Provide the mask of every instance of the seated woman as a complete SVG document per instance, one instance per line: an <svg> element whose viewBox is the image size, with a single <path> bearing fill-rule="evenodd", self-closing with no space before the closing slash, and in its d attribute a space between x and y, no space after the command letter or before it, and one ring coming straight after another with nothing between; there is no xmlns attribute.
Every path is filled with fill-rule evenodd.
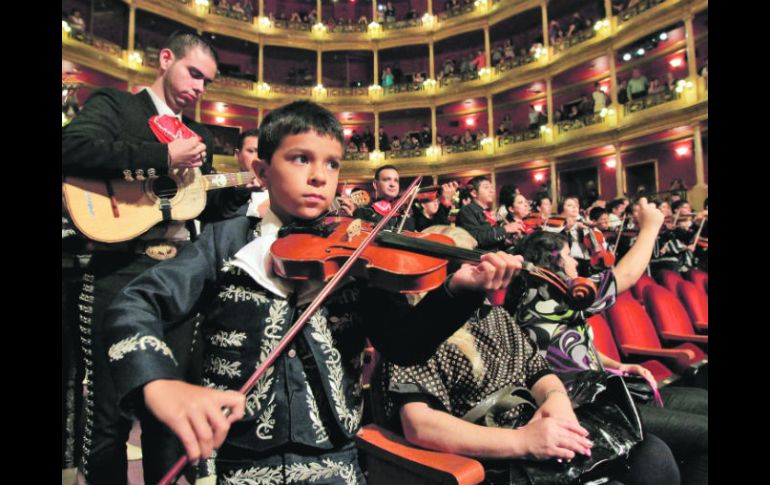
<svg viewBox="0 0 770 485"><path fill-rule="evenodd" d="M597 370L614 369L648 378L650 372L638 365L630 365L615 361L597 351L592 341L592 333L585 319L608 308L615 303L616 295L629 289L641 276L648 264L658 232L663 222L663 214L642 197L638 203L638 222L640 229L635 243L613 269L605 270L590 277L597 287L597 297L592 306L585 310L576 312L565 305L556 297L549 294L548 289L522 292L522 298L510 298L506 305L518 324L527 332L553 370L566 382L571 374L588 369ZM708 484L708 392L702 389L667 386L660 390L665 408L660 408L651 403L638 407L645 431L653 433L668 444L681 465L682 484ZM557 233L537 232L527 237L516 249L526 261L572 278L578 276L576 259L572 256L565 236Z"/></svg>
<svg viewBox="0 0 770 485"><path fill-rule="evenodd" d="M462 328L440 346L436 353L423 365L405 367L385 362L381 379L377 383L383 391L385 416L396 429L400 426L406 439L416 445L431 449L479 457L485 465L486 480L491 483L510 483L508 459L522 458L571 460L579 454L590 456L592 447L591 436L578 422L563 384L553 373L537 349L503 308L483 305ZM678 471L670 451L663 442L647 433L644 441L633 449L629 457L630 470L611 483L663 485L679 483ZM526 388L527 400L538 408L523 402L494 415L494 425L484 426L462 419L473 407L508 386ZM468 247L462 240L474 241L464 230L456 229L453 235L458 245Z"/></svg>

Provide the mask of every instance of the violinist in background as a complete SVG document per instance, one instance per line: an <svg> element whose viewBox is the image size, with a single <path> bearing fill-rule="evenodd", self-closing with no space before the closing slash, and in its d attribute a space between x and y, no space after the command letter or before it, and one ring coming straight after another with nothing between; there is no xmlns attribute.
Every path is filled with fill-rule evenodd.
<svg viewBox="0 0 770 485"><path fill-rule="evenodd" d="M359 278L350 278L319 309L246 397L237 391L284 336L302 308L320 292L323 282L310 280L299 283L283 279L274 272L270 250L282 230L311 225L325 215L335 195L342 161L344 137L341 124L329 110L308 101L298 101L272 111L263 119L254 171L269 192L270 207L261 219L240 217L207 226L197 240L181 250L179 257L159 263L132 281L116 298L106 314L105 337L121 408L129 412L147 408L179 437L192 464L203 458L199 471L218 474L217 483L242 483L259 472L275 477L302 477L292 483L339 485L365 484L353 438L361 425L360 360L367 336L386 358L403 365L420 364L482 305L486 289L504 289L521 268L521 258L501 252L482 255L480 265L463 265L413 308L402 294L371 287ZM200 325L203 338L203 387L187 383L166 340L169 329L198 309L206 312Z"/></svg>
<svg viewBox="0 0 770 485"><path fill-rule="evenodd" d="M451 182L441 186L437 191L431 191L418 195L412 215L415 222L415 231L421 231L428 227L435 225L449 225L449 215L452 208L452 201L458 185L457 182Z"/></svg>
<svg viewBox="0 0 770 485"><path fill-rule="evenodd" d="M504 222L509 214L508 208L513 205L513 201L516 196L520 194L520 192L517 186L510 184L506 184L501 187L498 199L498 210L496 214L496 218L498 222Z"/></svg>
<svg viewBox="0 0 770 485"><path fill-rule="evenodd" d="M575 196L568 196L563 200L559 206L559 211L562 217L566 218L566 224L563 233L568 239L571 256L578 261L578 273L582 276L588 276L591 274L590 257L590 252L583 241L585 233L588 228L583 222L580 213L580 204L579 199Z"/></svg>
<svg viewBox="0 0 770 485"><path fill-rule="evenodd" d="M380 221L390 210L392 204L398 197L400 193L400 180L398 169L392 165L385 165L378 168L374 174L373 187L375 191L375 198L369 205L362 207L358 207L353 213L353 217L376 223ZM413 217L407 217L407 218L402 230L415 231L415 222ZM397 217L393 217L387 224L387 228L395 229L400 223L400 218L403 214L403 210Z"/></svg>
<svg viewBox="0 0 770 485"><path fill-rule="evenodd" d="M494 190L490 179L482 174L471 179L468 183L471 187L470 194L472 198L472 202L462 207L457 217L456 225L468 231L478 243L478 249L504 249L506 245L506 239L508 235L521 232L523 228L520 223L508 222L502 225L498 225L495 217L492 212L492 206L494 202Z"/></svg>
<svg viewBox="0 0 770 485"><path fill-rule="evenodd" d="M622 197L613 200L605 205L608 212L609 216L610 229L616 229L621 224L622 216L625 210L628 203L628 199Z"/></svg>
<svg viewBox="0 0 770 485"><path fill-rule="evenodd" d="M589 218L593 223L593 227L598 230L604 233L608 232L610 228L609 215L606 209L601 207L596 206L589 210Z"/></svg>
<svg viewBox="0 0 770 485"><path fill-rule="evenodd" d="M550 198L547 194L541 193L535 196L536 209L539 214L543 220L547 220L551 216L552 210L552 202Z"/></svg>
<svg viewBox="0 0 770 485"><path fill-rule="evenodd" d="M529 202L523 194L517 194L510 205L506 207L507 213L505 223L514 224L514 232L507 237L506 242L507 246L515 246L528 234L533 231L527 227L524 221L531 211Z"/></svg>

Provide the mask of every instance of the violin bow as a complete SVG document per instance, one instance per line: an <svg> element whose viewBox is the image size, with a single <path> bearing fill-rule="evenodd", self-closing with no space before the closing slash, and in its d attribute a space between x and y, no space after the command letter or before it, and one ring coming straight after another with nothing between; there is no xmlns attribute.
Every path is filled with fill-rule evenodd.
<svg viewBox="0 0 770 485"><path fill-rule="evenodd" d="M396 231L396 233L401 233L407 219L411 214L416 196L420 191L419 187L415 186L411 191L411 196L408 188L404 195L405 196L410 195L409 200L407 204Z"/></svg>
<svg viewBox="0 0 770 485"><path fill-rule="evenodd" d="M697 232L694 239L693 245L697 246L701 233L703 227L706 220L705 218L703 219L702 219Z"/></svg>
<svg viewBox="0 0 770 485"><path fill-rule="evenodd" d="M246 382L239 390L240 394L247 395L256 384L259 379L275 361L279 355L293 340L298 333L327 297L335 290L339 283L346 276L353 264L357 261L364 250L374 239L382 229L404 203L411 192L422 181L422 176L418 176L412 183L402 197L392 206L390 211L385 215L361 244L351 255L336 274L326 285L287 332L279 343L260 365ZM163 477L157 485L170 485L178 476L188 461L188 457L184 454ZM232 413L229 407L222 411L226 418Z"/></svg>
<svg viewBox="0 0 770 485"><path fill-rule="evenodd" d="M626 212L625 214L624 212L623 218L619 227L615 242L614 246L613 244L612 255L615 256L616 254L616 250L619 244L620 239L627 216Z"/></svg>

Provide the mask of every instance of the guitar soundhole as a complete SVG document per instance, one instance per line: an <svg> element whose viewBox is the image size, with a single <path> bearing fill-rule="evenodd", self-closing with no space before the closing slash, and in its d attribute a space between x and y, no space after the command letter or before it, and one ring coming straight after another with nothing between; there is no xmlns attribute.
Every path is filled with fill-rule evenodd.
<svg viewBox="0 0 770 485"><path fill-rule="evenodd" d="M172 199L177 194L178 188L175 180L168 176L160 176L152 180L152 190L158 198Z"/></svg>

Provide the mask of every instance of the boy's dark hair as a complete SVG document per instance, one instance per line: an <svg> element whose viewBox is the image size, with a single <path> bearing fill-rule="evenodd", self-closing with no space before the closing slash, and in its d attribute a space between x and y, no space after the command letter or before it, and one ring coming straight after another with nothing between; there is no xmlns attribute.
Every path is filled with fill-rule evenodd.
<svg viewBox="0 0 770 485"><path fill-rule="evenodd" d="M270 112L263 120L261 125L258 146L258 157L270 165L273 155L285 137L313 131L322 136L327 136L339 142L343 149L345 145L342 125L329 110L313 102L303 100L290 103Z"/></svg>
<svg viewBox="0 0 770 485"><path fill-rule="evenodd" d="M474 177L468 181L467 185L471 186L473 191L474 190L478 193L479 188L482 182L486 181L491 183L491 180L485 175L479 175L475 177Z"/></svg>
<svg viewBox="0 0 770 485"><path fill-rule="evenodd" d="M379 176L382 170L391 169L396 171L397 173L398 171L397 167L396 167L392 165L386 165L379 167L375 172L374 177L374 181L379 180Z"/></svg>
<svg viewBox="0 0 770 485"><path fill-rule="evenodd" d="M615 208L616 208L623 204L625 200L626 199L620 198L613 200L606 204L606 210L609 212L613 212Z"/></svg>
<svg viewBox="0 0 770 485"><path fill-rule="evenodd" d="M600 217L608 212L607 211L606 209L601 207L593 207L589 212L589 216L590 220L595 221Z"/></svg>
<svg viewBox="0 0 770 485"><path fill-rule="evenodd" d="M245 131L240 134L238 142L238 149L241 150L243 149L244 142L246 138L251 137L255 137L259 138L260 132L259 128L254 128Z"/></svg>
<svg viewBox="0 0 770 485"><path fill-rule="evenodd" d="M541 205L542 200L547 199L551 202L552 202L550 196L546 193L541 193L543 192L536 194L535 198L534 199L535 206L538 207Z"/></svg>
<svg viewBox="0 0 770 485"><path fill-rule="evenodd" d="M466 199L472 199L471 191L471 187L467 186L462 187L459 192L459 196L460 206L462 202L462 201Z"/></svg>
<svg viewBox="0 0 770 485"><path fill-rule="evenodd" d="M545 231L537 231L526 237L517 247L516 253L522 255L524 260L532 263L537 266L554 271L561 271L562 269L559 263L561 258L560 253L568 241L567 237L560 233L556 233Z"/></svg>
<svg viewBox="0 0 770 485"><path fill-rule="evenodd" d="M180 59L184 57L191 48L200 47L213 58L216 63L219 64L219 59L215 48L208 40L202 37L193 32L179 30L174 32L167 38L162 47L170 49L173 53L176 59Z"/></svg>
<svg viewBox="0 0 770 485"><path fill-rule="evenodd" d="M580 200L578 196L576 195L568 195L561 200L558 205L557 210L558 213L562 213L564 210L564 205L567 200L573 199L577 201L579 205L580 204Z"/></svg>
<svg viewBox="0 0 770 485"><path fill-rule="evenodd" d="M498 205L502 207L509 207L513 205L515 198L517 187L512 184L504 184L501 189L498 200Z"/></svg>
<svg viewBox="0 0 770 485"><path fill-rule="evenodd" d="M672 212L674 212L680 208L683 205L689 203L685 200L683 198L672 203L671 206Z"/></svg>

